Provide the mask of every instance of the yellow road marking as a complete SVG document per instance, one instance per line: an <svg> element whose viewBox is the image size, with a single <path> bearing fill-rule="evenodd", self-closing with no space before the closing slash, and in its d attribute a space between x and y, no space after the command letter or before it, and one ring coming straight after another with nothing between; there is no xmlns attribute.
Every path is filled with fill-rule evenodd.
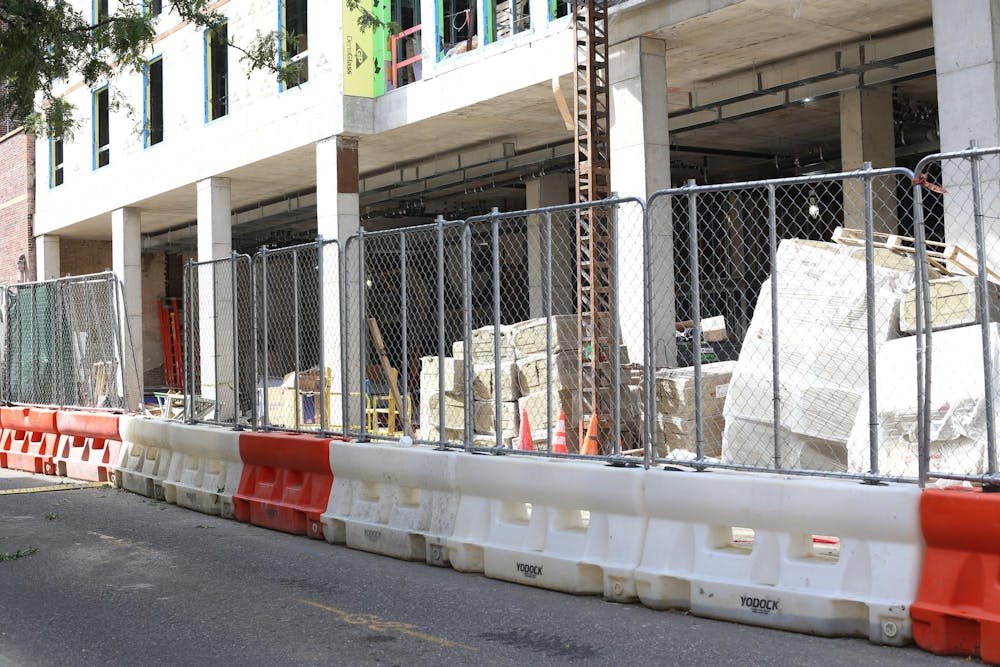
<svg viewBox="0 0 1000 667"><path fill-rule="evenodd" d="M476 652L477 648L425 633L419 630L412 624L385 620L375 614L360 614L352 613L309 600L299 599L300 602L332 613L337 616L339 620L347 624L363 626L375 632L386 632L393 631L441 646L452 648L462 648Z"/></svg>
<svg viewBox="0 0 1000 667"><path fill-rule="evenodd" d="M95 482L94 483L76 484L62 484L49 486L0 490L0 495L9 495L26 494L48 492L73 490L86 488L109 487L109 483Z"/></svg>

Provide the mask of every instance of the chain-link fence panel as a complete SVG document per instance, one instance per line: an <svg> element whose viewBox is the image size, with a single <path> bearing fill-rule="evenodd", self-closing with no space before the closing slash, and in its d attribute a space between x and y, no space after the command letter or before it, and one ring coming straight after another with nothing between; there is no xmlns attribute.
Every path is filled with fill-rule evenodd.
<svg viewBox="0 0 1000 667"><path fill-rule="evenodd" d="M430 225L362 234L359 244L363 250L363 289L358 293L364 317L349 320L350 326L359 325L359 358L364 360L359 383L364 400L364 436L395 440L405 435L416 441L452 447L465 447L471 430L467 429L463 357L467 307L466 293L467 243L463 221L439 221Z"/></svg>
<svg viewBox="0 0 1000 667"><path fill-rule="evenodd" d="M471 329L469 346L473 447L484 450L508 449L527 454L616 458L631 456L643 460L641 362L644 356L643 237L644 208L639 201L625 200L544 208L512 213L495 213L469 220Z"/></svg>
<svg viewBox="0 0 1000 667"><path fill-rule="evenodd" d="M918 403L918 383L891 371L894 361L879 362L879 355L908 344L899 324L900 306L917 285L915 258L894 248L891 241L912 230L912 206L905 169L871 171L720 186L693 186L656 194L649 202L649 217L653 240L657 229L672 231L675 293L674 312L653 310L651 327L675 330L675 358L664 367L657 353L651 416L651 444L659 461L673 464L695 461L698 467L731 467L877 479L915 478L917 472L887 468L879 453L883 430L904 419L890 410L896 405Z"/></svg>
<svg viewBox="0 0 1000 667"><path fill-rule="evenodd" d="M333 368L324 357L331 354L325 338L326 327L321 315L324 308L339 309L338 297L326 304L326 291L338 294L339 280L327 280L323 260L332 257L336 273L337 242L319 242L272 250L264 249L254 257L255 279L257 290L257 326L258 410L262 428L301 431L330 431L333 397ZM333 323L340 320L334 311ZM337 377L341 373L337 362Z"/></svg>
<svg viewBox="0 0 1000 667"><path fill-rule="evenodd" d="M997 484L996 416L1000 339L1000 159L1000 148L930 156L918 165L914 193L919 209L923 264L927 289L909 294L900 313L901 327L924 337L915 346L923 348L925 393L922 406L904 405L907 420L886 434L885 453L889 465L910 472L922 468L923 477ZM917 461L912 423L919 418L924 423L923 460ZM898 360L906 370L914 366L910 358ZM897 353L912 355L913 345ZM898 241L911 246L910 239Z"/></svg>
<svg viewBox="0 0 1000 667"><path fill-rule="evenodd" d="M125 321L121 291L114 273L107 272L35 283L22 283L4 288L4 313L3 398L6 402L59 407L123 410L128 406L125 381L130 373L133 387L140 386L131 344L131 332L122 329L121 323Z"/></svg>
<svg viewBox="0 0 1000 667"><path fill-rule="evenodd" d="M241 427L256 425L257 402L255 358L255 319L253 265L250 256L233 253L229 258L203 262L190 262L185 268L185 365L187 376L185 391L186 412L189 421Z"/></svg>

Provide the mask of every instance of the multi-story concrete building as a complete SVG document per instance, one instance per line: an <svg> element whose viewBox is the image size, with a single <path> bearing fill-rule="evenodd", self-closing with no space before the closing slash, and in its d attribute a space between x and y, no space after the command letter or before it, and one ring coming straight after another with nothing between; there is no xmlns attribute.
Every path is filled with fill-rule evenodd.
<svg viewBox="0 0 1000 667"><path fill-rule="evenodd" d="M487 1L473 6L466 0L407 0L391 3L390 15L407 33L388 55L380 36L359 32L341 3L300 0L221 0L213 5L228 18L215 32L196 30L165 10L158 20L158 35L144 73L127 73L91 89L71 80L61 92L75 104L82 125L72 138L38 141L35 235L39 278L112 266L122 276L132 331L143 331L140 358L147 374L161 365L156 299L176 293L181 260L225 258L230 253L322 237L345 239L362 227L376 229L481 213L496 205L503 211L569 202L572 198L574 33L564 0ZM610 18L611 185L618 194L643 196L690 178L715 182L830 170L915 163L917 156L936 150L1000 144L1000 37L997 2L926 0L629 0L612 4ZM241 44L277 25L300 36L288 50L302 67L299 85L282 85L271 72L248 71L237 50L225 47L222 34ZM82 10L96 16L107 3L75 0ZM670 290L670 272L661 272L662 288Z"/></svg>

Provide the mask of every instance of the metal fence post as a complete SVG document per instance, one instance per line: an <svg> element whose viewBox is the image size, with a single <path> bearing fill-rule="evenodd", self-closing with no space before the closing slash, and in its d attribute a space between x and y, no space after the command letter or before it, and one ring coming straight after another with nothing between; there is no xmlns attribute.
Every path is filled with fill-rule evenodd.
<svg viewBox="0 0 1000 667"><path fill-rule="evenodd" d="M259 416L259 406L257 394L257 388L260 381L260 370L258 366L258 343L257 302L256 275L253 258L248 258L248 267L250 279L251 307L251 362L252 374L251 417L251 430L257 431L260 427ZM264 399L266 402L266 389L263 389Z"/></svg>
<svg viewBox="0 0 1000 667"><path fill-rule="evenodd" d="M773 421L774 433L774 457L775 469L781 469L780 420L781 416L779 374L779 349L778 312L778 280L776 263L777 245L776 193L774 184L769 184L767 188L768 196L768 211L770 272L772 343ZM700 392L700 387L696 386L695 392Z"/></svg>
<svg viewBox="0 0 1000 667"><path fill-rule="evenodd" d="M546 451L551 454L552 448L552 428L553 424L552 395L552 297L552 229L551 212L544 213L544 232L545 252L544 257L545 277L543 298L546 322L546 403Z"/></svg>
<svg viewBox="0 0 1000 667"><path fill-rule="evenodd" d="M366 384L367 370L367 344L368 334L367 330L366 305L365 232L363 228L359 228L358 233L359 268L359 356L359 392L360 440L367 441L367 426L366 422L367 416L366 402L367 398Z"/></svg>
<svg viewBox="0 0 1000 667"><path fill-rule="evenodd" d="M269 370L269 333L268 300L269 283L268 276L268 257L269 249L265 246L259 251L261 259L261 304L262 338L261 355L263 367L262 398L262 427L265 432L270 430L268 393L270 377Z"/></svg>
<svg viewBox="0 0 1000 667"><path fill-rule="evenodd" d="M438 350L438 413L439 449L446 450L446 412L444 382L444 370L445 348L444 338L445 334L444 299L444 253L443 238L444 218L440 214L435 220L436 226L437 283L437 328ZM465 350L463 364L468 364L471 360L470 354L472 350Z"/></svg>
<svg viewBox="0 0 1000 667"><path fill-rule="evenodd" d="M875 295L874 258L873 186L871 173L866 173L863 178L864 192L865 257L866 267L866 304L868 400L869 426L868 430L870 454L870 473L876 477L879 472L878 449L878 428L875 323L874 304ZM870 172L872 168L871 162L863 162L863 171Z"/></svg>
<svg viewBox="0 0 1000 667"><path fill-rule="evenodd" d="M914 213L914 258L917 273L916 324L916 342L918 421L917 425L918 447L918 482L921 488L926 484L929 468L929 425L931 368L929 297L929 279L926 261L926 250L922 188L921 184L915 183L913 187Z"/></svg>
<svg viewBox="0 0 1000 667"><path fill-rule="evenodd" d="M398 409L401 416L404 436L412 437L409 406L409 365L408 342L407 254L406 241L406 232L401 230L399 241L400 263L401 346L402 359L401 363L402 387L401 404ZM394 426L390 424L390 429Z"/></svg>
<svg viewBox="0 0 1000 667"><path fill-rule="evenodd" d="M233 428L237 431L241 430L239 415L240 391L239 380L240 370L238 324L237 268L239 254L234 250L231 254L231 307L233 350L233 385L234 399Z"/></svg>
<svg viewBox="0 0 1000 667"><path fill-rule="evenodd" d="M653 351L653 322L654 312L652 303L651 238L651 221L652 199L643 210L643 325L644 329L643 380L644 413L643 418L644 440L643 447L644 469L650 469L655 453L655 355Z"/></svg>
<svg viewBox="0 0 1000 667"><path fill-rule="evenodd" d="M620 312L619 307L620 301L618 285L619 271L619 204L612 204L610 212L611 226L611 279L612 341L613 349L612 353L613 407L612 411L613 421L613 439L612 456L621 457L621 374L620 351L621 344L620 337ZM700 405L696 401L696 408ZM617 196L612 192L612 197Z"/></svg>
<svg viewBox="0 0 1000 667"><path fill-rule="evenodd" d="M129 405L128 396L128 384L125 379L124 333L127 329L127 315L122 292L117 289L118 280L114 273L109 273L108 278L113 295L112 300L115 306L115 317L116 329L114 335L118 357L118 371L114 376L122 378L120 387L123 401L123 407L127 410ZM119 296L123 297L119 303Z"/></svg>
<svg viewBox="0 0 1000 667"><path fill-rule="evenodd" d="M317 307L319 348L318 353L319 377L319 425L318 434L321 438L325 434L327 420L326 399L326 369L325 346L325 301L324 244L322 235L318 235L316 241L317 258L316 262L317 280L317 296L318 302Z"/></svg>
<svg viewBox="0 0 1000 667"><path fill-rule="evenodd" d="M464 279L463 296L463 344L464 348L463 371L463 381L466 400L464 404L466 451L472 451L474 436L474 400L469 400L474 397L473 385L474 381L473 366L471 362L472 312L472 268L471 264L472 250L472 239L471 224L466 220L462 225L463 249L463 275Z"/></svg>
<svg viewBox="0 0 1000 667"><path fill-rule="evenodd" d="M299 252L297 248L292 252L293 272L293 326L294 348L293 384L294 390L294 426L296 431L301 430L300 401L301 397L300 390L300 372L301 368L300 334L300 319L299 276Z"/></svg>
<svg viewBox="0 0 1000 667"><path fill-rule="evenodd" d="M189 259L185 266L184 277L184 310L185 314L184 337L185 352L187 356L184 367L185 383L185 415L187 423L194 423L195 379L194 340L193 336L194 318L194 261Z"/></svg>
<svg viewBox="0 0 1000 667"><path fill-rule="evenodd" d="M700 291L698 245L698 221L696 183L695 179L690 179L686 184L691 190L688 195L689 252L691 295L692 344L694 375L696 451L696 461L704 460L704 427L703 423L701 387L702 382L701 371L701 354L702 338L700 312Z"/></svg>
<svg viewBox="0 0 1000 667"><path fill-rule="evenodd" d="M347 341L348 327L347 319L348 315L347 302L348 298L347 269L347 254L346 247L341 245L338 240L337 248L338 252L338 278L339 286L338 290L340 321L339 326L340 336L339 355L340 359L341 401L342 421L341 428L342 434L346 436L350 433L349 403L348 362L348 345Z"/></svg>
<svg viewBox="0 0 1000 667"><path fill-rule="evenodd" d="M498 452L503 449L501 395L499 387L501 374L500 351L500 301L499 242L499 211L498 207L493 207L490 214L492 254L492 287L494 342L494 403L495 423L494 427L495 443L495 448ZM471 362L471 350L466 352L467 362Z"/></svg>

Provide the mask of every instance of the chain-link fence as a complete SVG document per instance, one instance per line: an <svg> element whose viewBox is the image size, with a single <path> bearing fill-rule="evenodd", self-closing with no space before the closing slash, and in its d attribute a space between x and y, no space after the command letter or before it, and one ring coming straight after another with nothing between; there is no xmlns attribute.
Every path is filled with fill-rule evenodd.
<svg viewBox="0 0 1000 667"><path fill-rule="evenodd" d="M234 253L229 258L203 262L188 262L184 273L185 315L184 338L186 379L185 386L185 410L189 421L235 426L239 428L257 425L257 371L255 367L256 333L255 294L251 257Z"/></svg>
<svg viewBox="0 0 1000 667"><path fill-rule="evenodd" d="M2 353L2 400L7 403L95 409L124 410L138 397L125 395L129 386L138 386L136 361L132 355L131 334L119 324L125 321L121 289L114 274L106 272L41 282L16 284L3 288L2 317L3 330Z"/></svg>
<svg viewBox="0 0 1000 667"><path fill-rule="evenodd" d="M909 172L886 169L852 173L717 186L690 186L655 194L649 204L650 227L673 230L675 311L664 318L655 307L651 320L654 329L675 330L676 358L656 367L655 391L647 407L652 421L651 446L659 463L772 470L877 479L917 478L917 470L887 469L879 455L879 402L917 403L920 387L889 371L890 362L878 363L882 350L908 333L900 328L899 302L916 287L917 269L913 254L899 253L885 240L913 235Z"/></svg>
<svg viewBox="0 0 1000 667"><path fill-rule="evenodd" d="M880 419L881 454L890 468L918 469L922 477L1000 483L997 472L996 417L1000 340L1000 154L998 148L971 150L927 157L917 165L914 192L918 215L918 233L913 241L926 260L922 265L922 289L907 295L900 312L905 324L918 332L910 344L885 351L887 364L897 364L895 373L926 386L920 405L904 402L890 405L897 422L884 425ZM923 325L910 323L922 317ZM922 350L918 358L914 348Z"/></svg>
<svg viewBox="0 0 1000 667"><path fill-rule="evenodd" d="M621 464L658 464L907 481L935 478L996 482L995 420L997 351L1000 321L1000 272L994 209L1000 209L1000 149L933 156L921 163L920 176L901 168L670 189L642 200L622 199L504 213L377 232L362 231L343 244L323 242L188 266L187 277L188 418L244 426L341 433L363 439L400 439L469 450L602 459Z"/></svg>

